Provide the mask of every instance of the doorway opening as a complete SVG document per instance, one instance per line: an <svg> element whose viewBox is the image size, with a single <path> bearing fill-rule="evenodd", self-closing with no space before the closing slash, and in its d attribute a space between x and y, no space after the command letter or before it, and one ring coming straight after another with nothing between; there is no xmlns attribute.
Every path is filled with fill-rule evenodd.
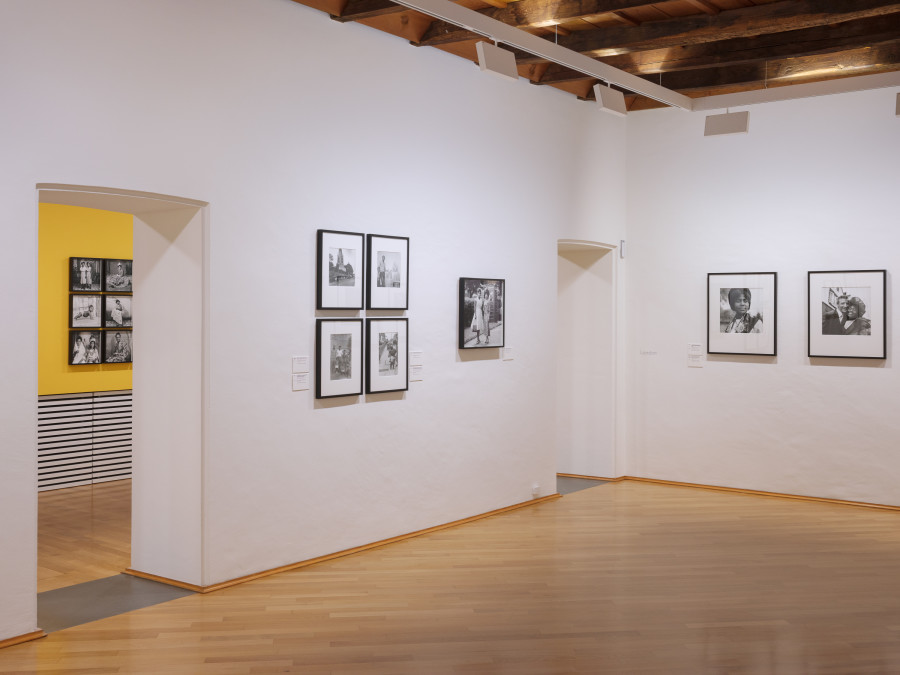
<svg viewBox="0 0 900 675"><path fill-rule="evenodd" d="M202 585L202 467L207 325L207 203L165 195L85 186L38 184L39 204L80 207L118 217L118 226L128 228L133 244L132 296L125 296L133 324L126 329L99 327L101 338L128 338L131 363L130 419L126 424L121 403L125 391L77 392L69 396L100 401L100 410L82 408L79 414L94 420L79 459L89 466L79 485L39 493L38 556L38 618L45 630L55 630L174 598L185 592L133 576L139 569L143 574ZM111 435L106 430L115 429L120 444L125 427L130 428L132 477L122 474L122 450L109 451ZM111 257L74 247L52 265L68 264L68 256ZM84 369L123 371L124 363L91 363ZM103 407L118 404L118 417L108 424ZM101 471L112 455L118 460L119 474ZM64 359L65 353L39 349L39 358ZM91 289L79 288L79 297Z"/></svg>
<svg viewBox="0 0 900 675"><path fill-rule="evenodd" d="M616 438L616 279L617 271L615 247L592 242L561 240L558 244L557 362L557 400L556 423L557 472L564 475L588 478L606 478L616 476L615 442Z"/></svg>

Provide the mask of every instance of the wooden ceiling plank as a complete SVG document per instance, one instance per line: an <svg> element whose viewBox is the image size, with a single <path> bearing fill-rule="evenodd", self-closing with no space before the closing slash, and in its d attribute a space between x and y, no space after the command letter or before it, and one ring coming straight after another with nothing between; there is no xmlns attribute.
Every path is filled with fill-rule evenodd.
<svg viewBox="0 0 900 675"><path fill-rule="evenodd" d="M626 50L640 50L691 45L810 28L870 17L885 16L900 11L900 0L784 0L778 2L724 12L717 15L692 16L665 21L644 23L638 28L611 27L602 31L583 31L561 40L560 45L587 55L606 56Z"/></svg>
<svg viewBox="0 0 900 675"><path fill-rule="evenodd" d="M348 22L371 18L400 12L409 11L406 7L397 4L388 0L347 0L345 5L339 16L332 16L333 19L340 22Z"/></svg>
<svg viewBox="0 0 900 675"><path fill-rule="evenodd" d="M835 26L826 26L750 38L742 38L690 46L674 50L668 49L630 53L601 59L604 63L633 74L665 73L717 66L722 67L781 58L826 54L864 46L875 46L896 40L900 34L900 13L893 15L842 23ZM543 75L540 83L547 84L585 78L582 74L553 64Z"/></svg>
<svg viewBox="0 0 900 675"><path fill-rule="evenodd" d="M706 0L684 0L694 7L708 14L714 15L719 13L721 10L716 6Z"/></svg>
<svg viewBox="0 0 900 675"><path fill-rule="evenodd" d="M634 26L641 26L640 22L637 21L629 17L625 12L618 11L616 12L612 12L612 15L619 21L627 25Z"/></svg>
<svg viewBox="0 0 900 675"><path fill-rule="evenodd" d="M522 28L529 27L540 27L567 20L631 9L652 4L651 0L519 0L508 5L506 9L501 10L490 8L478 12L509 25ZM421 46L434 46L445 43L472 39L472 33L446 21L436 21L420 42Z"/></svg>

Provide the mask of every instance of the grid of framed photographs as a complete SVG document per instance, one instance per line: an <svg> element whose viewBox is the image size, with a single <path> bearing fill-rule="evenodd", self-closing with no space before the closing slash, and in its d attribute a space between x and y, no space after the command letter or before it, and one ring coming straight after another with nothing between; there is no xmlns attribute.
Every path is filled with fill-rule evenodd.
<svg viewBox="0 0 900 675"><path fill-rule="evenodd" d="M133 261L128 259L69 257L69 320L68 365L94 365L104 363L131 363L133 359L132 335L133 321L133 292L132 271Z"/></svg>
<svg viewBox="0 0 900 675"><path fill-rule="evenodd" d="M316 399L345 396L404 391L408 390L408 318L379 316L366 318L318 318L316 322ZM408 309L409 285L409 238L405 237L326 230L319 230L317 234L316 297L318 310L372 310L387 310L401 312Z"/></svg>

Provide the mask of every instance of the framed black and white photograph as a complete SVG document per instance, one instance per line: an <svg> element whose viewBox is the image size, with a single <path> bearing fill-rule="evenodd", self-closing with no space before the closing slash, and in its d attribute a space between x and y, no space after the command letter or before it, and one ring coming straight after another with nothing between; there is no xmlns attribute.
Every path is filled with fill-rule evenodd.
<svg viewBox="0 0 900 675"><path fill-rule="evenodd" d="M775 356L777 352L776 314L777 310L777 272L758 272L754 273L708 273L707 354L758 355Z"/></svg>
<svg viewBox="0 0 900 675"><path fill-rule="evenodd" d="M103 275L103 258L69 257L69 290L72 292L100 292L102 289Z"/></svg>
<svg viewBox="0 0 900 675"><path fill-rule="evenodd" d="M504 347L505 295L505 279L460 278L459 284L458 331L458 348L463 349Z"/></svg>
<svg viewBox="0 0 900 675"><path fill-rule="evenodd" d="M852 270L848 271L812 271L808 273L808 356L813 357L828 357L886 359L886 270Z"/></svg>
<svg viewBox="0 0 900 675"><path fill-rule="evenodd" d="M363 309L364 267L365 240L364 234L326 230L317 230L317 309Z"/></svg>
<svg viewBox="0 0 900 675"><path fill-rule="evenodd" d="M100 328L102 324L102 296L98 294L70 294L70 317L69 328Z"/></svg>
<svg viewBox="0 0 900 675"><path fill-rule="evenodd" d="M68 365L96 365L101 363L102 339L102 332L99 330L73 330L69 332L69 346Z"/></svg>
<svg viewBox="0 0 900 675"><path fill-rule="evenodd" d="M362 394L363 372L363 348L362 319L316 319L316 398L321 399L342 396L357 396Z"/></svg>
<svg viewBox="0 0 900 675"><path fill-rule="evenodd" d="M369 234L367 240L368 262L368 282L366 287L367 307L371 309L408 309L409 238Z"/></svg>
<svg viewBox="0 0 900 675"><path fill-rule="evenodd" d="M127 295L104 295L104 327L111 328L133 327L133 323L132 302L133 296Z"/></svg>
<svg viewBox="0 0 900 675"><path fill-rule="evenodd" d="M366 340L366 393L396 392L408 390L408 320L404 318L368 318L366 324L367 329Z"/></svg>
<svg viewBox="0 0 900 675"><path fill-rule="evenodd" d="M105 330L104 334L103 363L129 363L133 362L132 332L129 330Z"/></svg>
<svg viewBox="0 0 900 675"><path fill-rule="evenodd" d="M127 293L133 292L132 275L132 267L133 261L129 259L105 259L104 266L104 291L108 292Z"/></svg>

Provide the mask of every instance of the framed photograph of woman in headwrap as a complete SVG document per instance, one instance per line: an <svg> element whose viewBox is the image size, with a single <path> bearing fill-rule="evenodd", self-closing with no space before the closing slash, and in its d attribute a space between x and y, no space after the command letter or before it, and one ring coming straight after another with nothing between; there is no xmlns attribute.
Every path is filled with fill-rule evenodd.
<svg viewBox="0 0 900 675"><path fill-rule="evenodd" d="M776 316L777 304L777 272L753 273L708 273L707 354L759 355L775 356L777 352Z"/></svg>
<svg viewBox="0 0 900 675"><path fill-rule="evenodd" d="M848 271L812 271L808 273L808 357L823 357L886 359L886 270L852 270Z"/></svg>

